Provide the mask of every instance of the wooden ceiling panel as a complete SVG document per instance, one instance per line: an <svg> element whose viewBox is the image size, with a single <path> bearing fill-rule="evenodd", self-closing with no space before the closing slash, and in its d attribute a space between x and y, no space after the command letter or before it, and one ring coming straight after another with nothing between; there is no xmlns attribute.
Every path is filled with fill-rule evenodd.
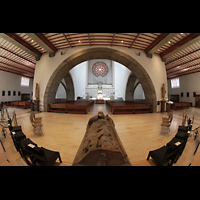
<svg viewBox="0 0 200 200"><path fill-rule="evenodd" d="M34 71L36 63L35 54L41 55L50 51L51 50L56 53L56 51L60 49L71 48L82 46L116 46L135 49L158 54L161 58L165 58L167 77L168 78L194 73L200 71L200 34L194 33L172 33L174 34L166 33L33 33L11 33L13 34L5 33L6 34L0 33L0 70L13 71L15 73L22 74L23 69L26 75L30 77L34 77ZM37 36L36 41L32 38ZM33 50L33 54L29 53ZM29 50L25 51L27 47ZM21 49L20 44L23 48ZM15 45L19 43L20 45Z"/></svg>

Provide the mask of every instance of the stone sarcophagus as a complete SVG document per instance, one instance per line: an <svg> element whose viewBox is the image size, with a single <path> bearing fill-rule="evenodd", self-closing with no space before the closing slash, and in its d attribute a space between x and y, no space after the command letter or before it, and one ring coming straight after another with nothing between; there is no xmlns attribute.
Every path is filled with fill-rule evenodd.
<svg viewBox="0 0 200 200"><path fill-rule="evenodd" d="M115 129L115 126L113 121L108 115L104 116L103 112L99 112L98 114L90 119L87 126L86 132L77 153L73 162L72 166L131 166L131 164L123 146L117 133Z"/></svg>

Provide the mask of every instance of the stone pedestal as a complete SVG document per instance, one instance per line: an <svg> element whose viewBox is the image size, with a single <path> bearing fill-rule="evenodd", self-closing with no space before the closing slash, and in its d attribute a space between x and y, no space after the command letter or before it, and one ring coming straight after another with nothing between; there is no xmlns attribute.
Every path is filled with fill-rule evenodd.
<svg viewBox="0 0 200 200"><path fill-rule="evenodd" d="M39 100L34 100L34 109L35 111L39 111Z"/></svg>
<svg viewBox="0 0 200 200"><path fill-rule="evenodd" d="M161 101L161 112L166 112L166 101Z"/></svg>

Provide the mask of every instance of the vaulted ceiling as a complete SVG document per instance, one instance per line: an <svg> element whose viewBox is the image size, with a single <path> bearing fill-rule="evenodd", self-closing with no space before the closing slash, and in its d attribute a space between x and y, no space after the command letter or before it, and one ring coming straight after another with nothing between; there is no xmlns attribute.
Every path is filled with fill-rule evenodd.
<svg viewBox="0 0 200 200"><path fill-rule="evenodd" d="M117 46L142 50L146 53L147 57L151 59L154 53L158 54L165 63L166 68L167 78L172 78L193 73L200 72L200 33L0 33L0 70L9 72L33 78L36 64L36 60L39 60L42 54L48 52L50 57L54 56L59 49L72 48L82 46Z"/></svg>

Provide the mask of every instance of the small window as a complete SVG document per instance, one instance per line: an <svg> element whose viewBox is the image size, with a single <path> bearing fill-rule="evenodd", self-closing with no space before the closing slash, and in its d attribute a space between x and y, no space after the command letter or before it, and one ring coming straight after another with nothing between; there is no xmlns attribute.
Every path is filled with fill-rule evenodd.
<svg viewBox="0 0 200 200"><path fill-rule="evenodd" d="M180 85L179 78L174 78L176 79L171 79L171 88L180 88Z"/></svg>
<svg viewBox="0 0 200 200"><path fill-rule="evenodd" d="M29 85L29 78L21 77L21 86L23 86L28 87Z"/></svg>

